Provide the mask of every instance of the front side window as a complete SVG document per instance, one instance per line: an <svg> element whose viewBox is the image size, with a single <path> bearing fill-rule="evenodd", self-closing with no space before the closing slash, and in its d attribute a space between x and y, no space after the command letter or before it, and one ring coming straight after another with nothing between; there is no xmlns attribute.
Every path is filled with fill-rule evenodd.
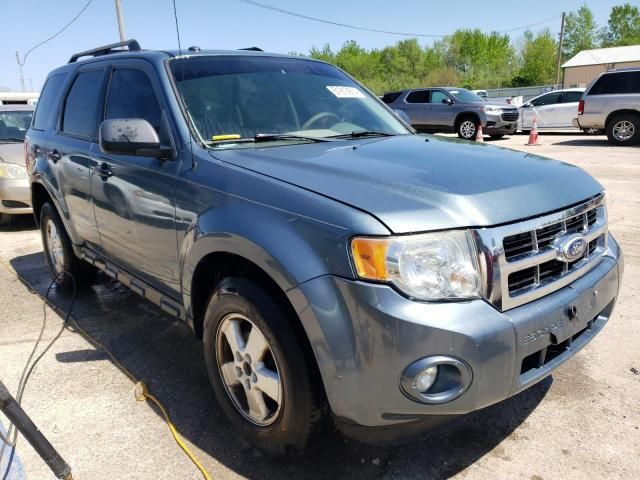
<svg viewBox="0 0 640 480"><path fill-rule="evenodd" d="M431 94L431 99L430 103L435 104L442 104L444 100L448 100L449 96L445 93L441 91L437 90L433 90Z"/></svg>
<svg viewBox="0 0 640 480"><path fill-rule="evenodd" d="M170 69L189 119L204 142L210 144L220 139L253 138L257 135L284 134L321 139L365 131L374 131L392 135L410 133L403 124L376 99L340 70L324 63L303 59L257 56L203 56L170 60Z"/></svg>
<svg viewBox="0 0 640 480"><path fill-rule="evenodd" d="M0 110L0 143L16 142L20 142L24 141L25 135L31 123L33 112L29 110L20 110L10 111Z"/></svg>
<svg viewBox="0 0 640 480"><path fill-rule="evenodd" d="M105 112L105 119L121 119L140 118L146 120L160 133L162 121L162 114L160 106L149 78L142 70L127 68L119 68L113 71L108 93Z"/></svg>
<svg viewBox="0 0 640 480"><path fill-rule="evenodd" d="M549 105L559 103L563 92L553 92L534 99L531 103L534 107Z"/></svg>
<svg viewBox="0 0 640 480"><path fill-rule="evenodd" d="M97 124L97 118L103 75L103 70L93 70L79 73L74 81L65 101L61 131L65 133L88 138L94 138Z"/></svg>

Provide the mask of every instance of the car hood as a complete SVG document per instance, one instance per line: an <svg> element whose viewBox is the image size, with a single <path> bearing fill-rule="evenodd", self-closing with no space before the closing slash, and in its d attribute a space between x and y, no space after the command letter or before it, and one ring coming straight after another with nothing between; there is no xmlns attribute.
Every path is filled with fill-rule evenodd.
<svg viewBox="0 0 640 480"><path fill-rule="evenodd" d="M21 165L26 166L25 154L24 147L23 143L0 143L0 162L12 163Z"/></svg>
<svg viewBox="0 0 640 480"><path fill-rule="evenodd" d="M603 186L578 167L535 155L487 145L442 137L418 135L402 135L393 137L259 148L219 150L210 153L221 160L307 189L368 212L378 218L394 233L404 233L453 228L490 226L525 219L575 204L601 192Z"/></svg>

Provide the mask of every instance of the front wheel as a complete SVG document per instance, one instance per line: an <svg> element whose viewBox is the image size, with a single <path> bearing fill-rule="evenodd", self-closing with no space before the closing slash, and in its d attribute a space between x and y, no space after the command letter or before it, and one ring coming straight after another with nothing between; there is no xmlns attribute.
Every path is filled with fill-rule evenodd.
<svg viewBox="0 0 640 480"><path fill-rule="evenodd" d="M229 420L250 443L269 454L279 456L295 456L307 450L332 431L332 423L320 379L292 326L288 316L268 293L248 280L237 278L227 278L220 283L210 300L204 319L204 354L209 377L219 403Z"/></svg>
<svg viewBox="0 0 640 480"><path fill-rule="evenodd" d="M608 124L606 130L607 137L610 144L622 146L640 144L640 117L632 114L623 114L615 117Z"/></svg>
<svg viewBox="0 0 640 480"><path fill-rule="evenodd" d="M73 286L73 281L69 275L60 275L65 271L73 275L77 287L90 284L94 281L97 271L94 267L75 256L70 239L58 214L52 204L47 202L42 207L40 214L40 227L46 262L53 277L61 288L69 288Z"/></svg>
<svg viewBox="0 0 640 480"><path fill-rule="evenodd" d="M458 136L463 139L468 140L475 140L477 134L478 124L478 120L468 117L461 120L458 126L457 131Z"/></svg>

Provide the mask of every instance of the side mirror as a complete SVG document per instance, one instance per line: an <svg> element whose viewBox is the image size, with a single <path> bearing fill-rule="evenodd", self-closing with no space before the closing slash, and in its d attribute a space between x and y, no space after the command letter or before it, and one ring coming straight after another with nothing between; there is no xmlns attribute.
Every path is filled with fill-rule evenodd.
<svg viewBox="0 0 640 480"><path fill-rule="evenodd" d="M531 104L529 103L524 103L524 104L520 106L523 108L530 108L531 106Z"/></svg>
<svg viewBox="0 0 640 480"><path fill-rule="evenodd" d="M402 120L409 125L411 125L411 121L410 118L406 112L402 110L398 109L393 109L394 113Z"/></svg>
<svg viewBox="0 0 640 480"><path fill-rule="evenodd" d="M136 118L129 119L117 119L105 120L100 124L99 138L99 142L102 152L107 153L162 158L168 159L172 152L171 148L161 147L159 136L155 130L147 120Z"/></svg>
<svg viewBox="0 0 640 480"><path fill-rule="evenodd" d="M442 103L447 105L451 105L453 104L453 100L450 98L443 98L442 101Z"/></svg>

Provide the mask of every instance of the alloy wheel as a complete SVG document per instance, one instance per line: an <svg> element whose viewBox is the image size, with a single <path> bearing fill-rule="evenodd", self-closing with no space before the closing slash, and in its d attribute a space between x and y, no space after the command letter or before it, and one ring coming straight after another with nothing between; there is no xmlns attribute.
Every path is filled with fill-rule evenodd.
<svg viewBox="0 0 640 480"><path fill-rule="evenodd" d="M634 124L626 120L621 121L616 123L613 127L613 135L616 140L623 142L629 141L633 137L635 132Z"/></svg>
<svg viewBox="0 0 640 480"><path fill-rule="evenodd" d="M249 421L258 426L267 426L273 423L277 418L283 402L283 387L275 356L267 340L261 330L246 316L236 313L232 313L225 316L220 322L216 335L216 359L219 372L227 393L238 411Z"/></svg>
<svg viewBox="0 0 640 480"><path fill-rule="evenodd" d="M58 274L64 270L64 251L60 234L54 222L51 218L47 218L45 225L45 230L47 241L47 252L52 265L53 265L56 274Z"/></svg>
<svg viewBox="0 0 640 480"><path fill-rule="evenodd" d="M466 120L461 123L460 127L460 131L463 137L467 139L473 138L476 132L476 128L475 124L471 121L470 120Z"/></svg>

